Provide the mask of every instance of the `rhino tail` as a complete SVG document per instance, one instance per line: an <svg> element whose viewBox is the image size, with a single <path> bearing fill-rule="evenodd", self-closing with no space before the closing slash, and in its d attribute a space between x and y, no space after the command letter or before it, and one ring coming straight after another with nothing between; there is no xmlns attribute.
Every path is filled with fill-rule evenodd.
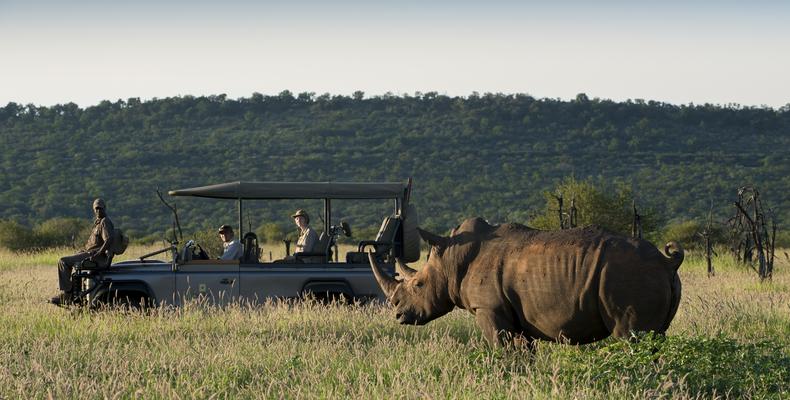
<svg viewBox="0 0 790 400"><path fill-rule="evenodd" d="M682 247L678 242L674 241L669 241L665 246L664 250L667 257L669 257L669 264L676 272L684 260L685 253Z"/></svg>

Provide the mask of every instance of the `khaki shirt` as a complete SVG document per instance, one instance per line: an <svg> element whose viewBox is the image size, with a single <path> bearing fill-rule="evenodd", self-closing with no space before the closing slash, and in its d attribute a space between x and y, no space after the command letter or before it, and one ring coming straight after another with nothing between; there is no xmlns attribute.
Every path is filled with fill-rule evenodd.
<svg viewBox="0 0 790 400"><path fill-rule="evenodd" d="M114 227L111 220L107 217L94 220L94 226L85 246L85 251L92 252L99 250L103 246L105 242L111 238Z"/></svg>
<svg viewBox="0 0 790 400"><path fill-rule="evenodd" d="M302 230L296 244L296 252L316 252L315 246L318 241L318 235L312 228L308 227L306 229Z"/></svg>

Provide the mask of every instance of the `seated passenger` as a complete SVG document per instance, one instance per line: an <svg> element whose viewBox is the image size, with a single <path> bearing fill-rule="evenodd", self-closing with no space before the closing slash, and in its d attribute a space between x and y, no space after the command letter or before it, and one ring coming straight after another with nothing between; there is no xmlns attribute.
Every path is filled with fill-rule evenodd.
<svg viewBox="0 0 790 400"><path fill-rule="evenodd" d="M305 252L312 252L316 251L316 245L319 239L317 234L309 225L309 214L302 209L298 209L292 216L296 225L297 225L300 230L300 235L297 241L295 251L296 253Z"/></svg>
<svg viewBox="0 0 790 400"><path fill-rule="evenodd" d="M243 253L243 250L239 240L234 238L234 231L230 225L225 224L220 227L218 232L223 242L223 254L218 258L221 260L236 260L240 259Z"/></svg>

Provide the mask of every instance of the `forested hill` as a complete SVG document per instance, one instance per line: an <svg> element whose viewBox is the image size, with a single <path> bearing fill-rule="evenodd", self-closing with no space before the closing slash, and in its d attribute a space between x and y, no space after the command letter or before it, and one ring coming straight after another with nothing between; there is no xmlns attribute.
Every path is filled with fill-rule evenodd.
<svg viewBox="0 0 790 400"><path fill-rule="evenodd" d="M442 230L455 225L461 218L479 215L494 221L525 221L545 204L543 193L568 176L631 186L640 204L654 207L666 220L706 215L712 201L718 215L728 214L738 186L753 182L760 188L765 201L779 211L781 219L790 223L790 109L725 107L708 105L674 105L656 102L591 100L582 94L572 101L494 94L448 97L434 93L366 98L359 92L352 97L286 93L270 96L255 94L251 98L228 99L225 95L108 102L83 109L74 104L40 107L10 103L0 110L0 218L32 223L57 216L89 217L92 197L105 197L116 224L142 235L169 228L170 217L153 192L157 186L165 190L239 180L276 181L374 181L415 179L413 197L425 226ZM201 199L177 199L186 226L193 228L235 221L235 204ZM288 214L298 203L280 202L252 209L254 224L272 221L290 225ZM386 206L367 208L352 203L337 215L360 225L376 224ZM305 204L317 213L321 204Z"/></svg>

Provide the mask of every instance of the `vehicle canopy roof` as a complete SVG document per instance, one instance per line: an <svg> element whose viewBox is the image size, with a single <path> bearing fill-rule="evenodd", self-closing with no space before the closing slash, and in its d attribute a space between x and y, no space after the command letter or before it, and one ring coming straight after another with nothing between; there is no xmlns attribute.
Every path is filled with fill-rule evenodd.
<svg viewBox="0 0 790 400"><path fill-rule="evenodd" d="M249 182L237 181L206 186L175 190L171 190L167 193L172 196L187 196L222 199L372 199L403 199L408 196L409 184L404 182L376 182L370 183L348 182Z"/></svg>

